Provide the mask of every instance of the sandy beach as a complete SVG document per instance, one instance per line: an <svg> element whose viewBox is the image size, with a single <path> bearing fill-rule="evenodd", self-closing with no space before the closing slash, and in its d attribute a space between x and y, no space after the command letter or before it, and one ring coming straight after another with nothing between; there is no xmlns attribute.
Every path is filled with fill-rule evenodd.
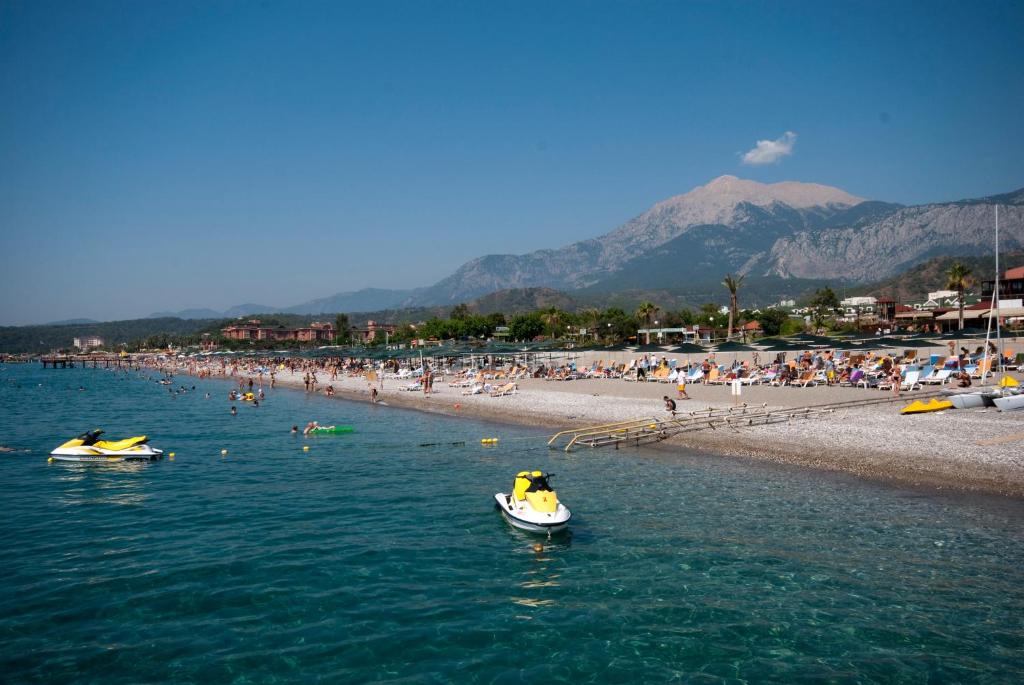
<svg viewBox="0 0 1024 685"><path fill-rule="evenodd" d="M903 417L898 410L916 397L934 392L934 388L904 393L894 402L836 409L829 413L780 423L696 431L671 437L651 448L670 451L683 446L713 455L728 455L849 473L865 478L940 489L989 492L1024 498L1024 412L1001 413L995 410L955 410ZM518 379L516 393L500 397L466 394L466 388L450 387L450 376L436 379L433 394L402 390L409 382L388 378L375 384L385 405L448 415L474 417L500 422L541 427L552 431L649 417L668 418L661 397L677 397L674 384L604 379L554 381L532 378ZM871 389L829 386L803 387L744 386L741 398L734 398L728 385L687 385L690 400L678 400L679 414L746 403L749 407L817 407L856 400L876 400L892 396L890 392ZM370 385L364 377L340 374L333 382L321 371L317 393L332 384L337 398L370 402ZM277 385L303 390L303 372L277 371Z"/></svg>

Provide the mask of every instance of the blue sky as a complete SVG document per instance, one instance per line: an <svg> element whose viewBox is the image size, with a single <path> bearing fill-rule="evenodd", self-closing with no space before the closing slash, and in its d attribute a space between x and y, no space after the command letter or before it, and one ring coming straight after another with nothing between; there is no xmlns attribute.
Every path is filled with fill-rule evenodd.
<svg viewBox="0 0 1024 685"><path fill-rule="evenodd" d="M604 233L659 201L726 173L762 181L797 180L831 184L865 197L907 203L976 197L1024 187L1024 52L1022 3L620 2L381 2L33 2L0 3L0 290L0 325L74 318L120 319L187 307L223 308L248 301L283 306L362 287L412 287L434 283L474 256L555 247ZM796 144L773 164L744 165L741 158L759 142L780 140L794 132Z"/></svg>

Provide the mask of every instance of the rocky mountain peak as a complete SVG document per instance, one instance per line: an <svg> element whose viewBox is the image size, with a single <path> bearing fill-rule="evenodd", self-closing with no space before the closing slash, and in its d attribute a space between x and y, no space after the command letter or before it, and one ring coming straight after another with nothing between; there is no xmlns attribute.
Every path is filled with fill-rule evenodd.
<svg viewBox="0 0 1024 685"><path fill-rule="evenodd" d="M767 206L777 202L799 209L832 205L853 206L866 200L837 188L819 184L790 181L769 184L743 179L730 175L722 175L703 186L699 186L688 193L670 198L657 206L673 206L698 204L718 208L732 207L742 202L758 206Z"/></svg>

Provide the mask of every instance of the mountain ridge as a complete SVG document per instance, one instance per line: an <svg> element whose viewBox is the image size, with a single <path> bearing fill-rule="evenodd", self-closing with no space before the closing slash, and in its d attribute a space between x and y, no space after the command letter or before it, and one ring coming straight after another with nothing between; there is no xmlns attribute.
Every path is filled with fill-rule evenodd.
<svg viewBox="0 0 1024 685"><path fill-rule="evenodd" d="M995 202L1006 206L1003 223L1006 249L1024 247L1024 189L981 198L907 206L862 198L828 185L790 181L767 184L726 175L655 204L629 221L603 234L555 249L545 249L519 254L490 254L471 259L433 285L407 290L369 288L341 293L282 308L240 306L237 316L272 311L291 313L356 312L411 307L449 306L509 289L547 288L586 297L617 290L686 290L705 292L727 273L737 273L780 285L785 279L824 280L855 284L881 279L935 256L946 254L979 255L991 249L991 207Z"/></svg>

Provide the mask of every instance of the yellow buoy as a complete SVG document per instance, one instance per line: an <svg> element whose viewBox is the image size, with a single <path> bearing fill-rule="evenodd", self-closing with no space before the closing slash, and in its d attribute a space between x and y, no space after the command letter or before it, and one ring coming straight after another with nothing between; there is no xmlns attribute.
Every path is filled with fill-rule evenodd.
<svg viewBox="0 0 1024 685"><path fill-rule="evenodd" d="M169 455L170 459L171 458L175 457L176 452L170 452Z"/></svg>
<svg viewBox="0 0 1024 685"><path fill-rule="evenodd" d="M52 457L48 457L48 463L52 463L54 460L54 458Z"/></svg>
<svg viewBox="0 0 1024 685"><path fill-rule="evenodd" d="M221 455L224 456L225 456L228 454L228 450L226 449L222 449L221 451Z"/></svg>
<svg viewBox="0 0 1024 685"><path fill-rule="evenodd" d="M307 444L306 446L303 446L303 451L304 451L308 452L310 448Z"/></svg>

